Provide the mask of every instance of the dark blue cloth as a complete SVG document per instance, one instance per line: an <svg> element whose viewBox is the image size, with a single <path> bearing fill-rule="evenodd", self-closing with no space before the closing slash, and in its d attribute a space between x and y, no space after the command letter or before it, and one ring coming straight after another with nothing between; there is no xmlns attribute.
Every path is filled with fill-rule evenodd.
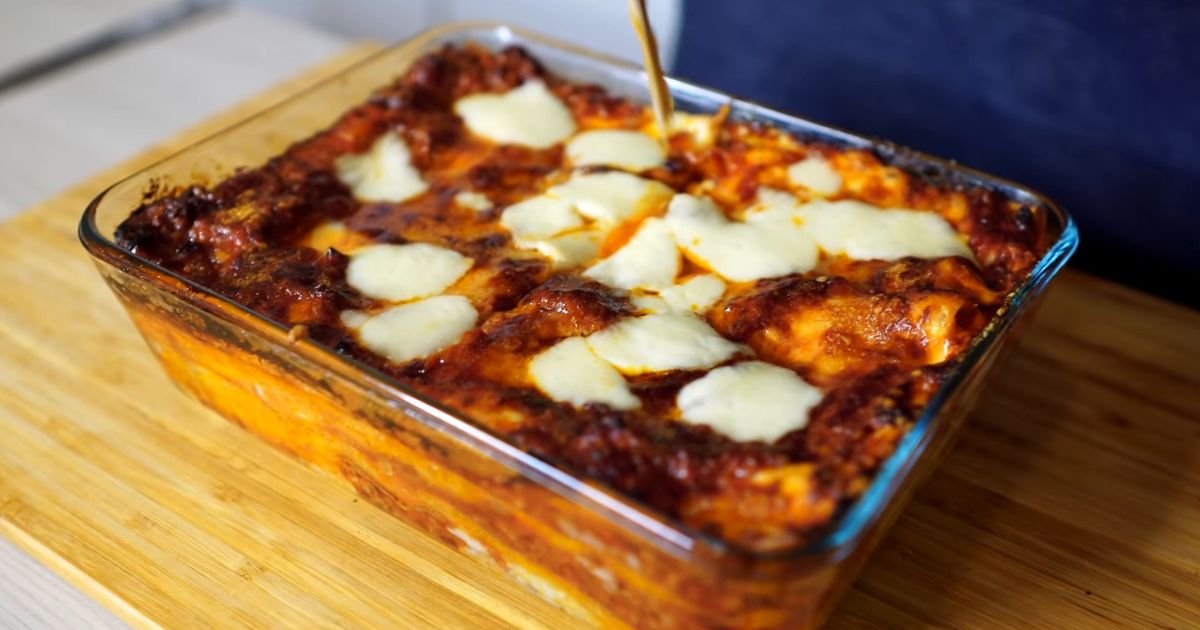
<svg viewBox="0 0 1200 630"><path fill-rule="evenodd" d="M687 0L674 74L797 114L903 144L1026 184L1054 198L1076 217L1083 234L1077 266L1193 304L1200 304L1200 274L1200 2L1185 0Z"/></svg>

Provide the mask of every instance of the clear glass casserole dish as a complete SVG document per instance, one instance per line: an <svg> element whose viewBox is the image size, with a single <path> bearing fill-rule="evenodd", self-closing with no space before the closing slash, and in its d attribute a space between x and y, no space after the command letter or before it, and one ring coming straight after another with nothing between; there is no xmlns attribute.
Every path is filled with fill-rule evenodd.
<svg viewBox="0 0 1200 630"><path fill-rule="evenodd" d="M601 84L615 94L647 102L645 78L638 67L504 26L454 25L435 29L376 54L335 77L112 186L88 205L79 235L98 268L172 378L185 390L236 423L300 458L348 481L368 500L465 552L495 563L557 605L594 624L639 627L809 627L820 623L902 508L909 495L957 434L984 380L1031 313L1039 295L1077 246L1077 232L1069 216L1047 199L1017 185L902 148L796 118L679 81L669 82L679 110L709 114L728 104L732 120L762 121L808 140L870 150L885 161L932 182L986 187L1045 212L1052 244L1031 274L1010 294L1000 314L976 340L862 496L842 515L833 530L805 548L771 552L747 551L690 528L616 492L556 468L373 369L288 332L286 328L226 298L118 247L111 238L117 225L154 190L181 184L218 181L239 166L260 164L292 143L325 127L422 56L445 43L473 42L495 49L518 44L568 80Z"/></svg>

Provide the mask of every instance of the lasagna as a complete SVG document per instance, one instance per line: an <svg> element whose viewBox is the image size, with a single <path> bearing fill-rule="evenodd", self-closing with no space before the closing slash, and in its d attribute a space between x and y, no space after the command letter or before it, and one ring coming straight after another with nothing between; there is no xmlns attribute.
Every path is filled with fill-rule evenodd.
<svg viewBox="0 0 1200 630"><path fill-rule="evenodd" d="M679 114L664 133L645 105L554 75L520 47L496 52L468 45L444 46L325 129L258 167L243 169L217 183L157 191L116 230L119 245L356 360L367 364L536 456L744 549L770 551L802 545L829 530L845 507L862 493L958 360L1047 248L1044 212L988 190L947 185L888 164L869 151L806 142L775 128L731 120L725 113Z"/></svg>

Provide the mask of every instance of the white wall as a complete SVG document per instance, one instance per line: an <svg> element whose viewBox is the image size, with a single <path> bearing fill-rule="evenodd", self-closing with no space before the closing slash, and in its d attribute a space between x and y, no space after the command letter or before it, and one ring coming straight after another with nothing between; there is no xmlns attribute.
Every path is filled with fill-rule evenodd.
<svg viewBox="0 0 1200 630"><path fill-rule="evenodd" d="M371 38L389 42L397 41L437 23L469 19L493 20L524 27L633 60L640 60L640 48L630 22L627 0L237 0L244 4L296 19L352 39ZM650 0L648 4L664 62L668 64L673 59L682 17L682 0Z"/></svg>

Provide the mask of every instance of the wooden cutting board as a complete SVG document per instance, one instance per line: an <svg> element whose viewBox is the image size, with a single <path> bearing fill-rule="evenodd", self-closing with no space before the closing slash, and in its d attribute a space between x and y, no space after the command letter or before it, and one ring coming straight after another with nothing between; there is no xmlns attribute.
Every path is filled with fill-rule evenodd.
<svg viewBox="0 0 1200 630"><path fill-rule="evenodd" d="M568 616L515 585L496 570L477 564L358 499L349 487L271 449L184 396L169 383L87 259L74 234L85 204L105 185L334 71L371 50L364 46L87 182L0 226L0 509L0 531L137 627L360 626L419 628L521 627L559 629L576 625ZM1076 272L1057 282L1024 343L993 381L961 443L915 500L833 617L830 627L1066 628L1071 627L1200 627L1200 314Z"/></svg>

